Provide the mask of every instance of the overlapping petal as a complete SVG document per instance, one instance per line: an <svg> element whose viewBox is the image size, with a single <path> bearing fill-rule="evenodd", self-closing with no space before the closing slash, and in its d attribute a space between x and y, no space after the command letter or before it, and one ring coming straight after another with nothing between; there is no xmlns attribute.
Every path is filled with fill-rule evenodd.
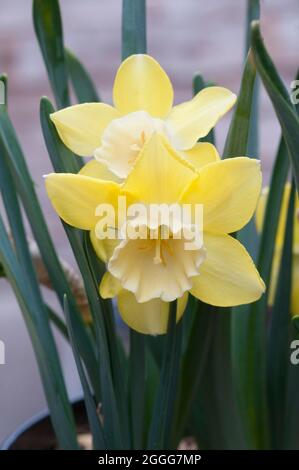
<svg viewBox="0 0 299 470"><path fill-rule="evenodd" d="M193 279L193 286L190 292L199 299L209 304L222 307L236 306L253 302L259 299L265 290L265 286L252 260L244 247L235 239L228 235L212 233L208 232L204 234L204 244L207 251L207 256L200 268L200 275Z"/></svg>
<svg viewBox="0 0 299 470"><path fill-rule="evenodd" d="M154 117L164 117L170 112L173 101L173 90L172 85L167 75L157 61L150 56L145 54L136 54L129 57L120 65L115 78L113 93L113 98L116 108L123 114L142 110L146 111Z"/></svg>
<svg viewBox="0 0 299 470"><path fill-rule="evenodd" d="M187 185L191 183L197 176L192 165L178 155L163 136L154 133L145 144L133 169L123 185L123 192L132 194L138 201L146 204L151 203L165 203L169 204L177 202Z"/></svg>
<svg viewBox="0 0 299 470"><path fill-rule="evenodd" d="M99 162L96 160L92 159L81 168L79 172L80 175L87 176L103 180L111 181L115 181L116 183L120 183L121 180L113 173L111 172L103 162Z"/></svg>
<svg viewBox="0 0 299 470"><path fill-rule="evenodd" d="M120 281L116 278L108 271L106 271L106 272L102 278L99 288L99 290L101 297L105 299L109 298L113 298L117 296L122 290L122 287Z"/></svg>
<svg viewBox="0 0 299 470"><path fill-rule="evenodd" d="M129 325L134 330L144 334L157 335L166 333L167 329L169 313L169 303L164 302L159 299L154 299L148 302L142 303L137 303L135 296L130 291L122 290L119 294L117 299L119 311L125 323ZM177 322L181 318L185 310L188 298L188 293L187 293L177 300Z"/></svg>
<svg viewBox="0 0 299 470"><path fill-rule="evenodd" d="M203 204L203 217L205 230L209 230L222 233L231 233L240 229L249 221L253 214L256 207L261 188L262 179L259 161L245 157L237 157L232 159L228 159L211 164L204 167L200 170L198 178L192 182L181 198L181 203L199 204Z"/></svg>
<svg viewBox="0 0 299 470"><path fill-rule="evenodd" d="M96 253L99 258L106 263L107 263L113 254L113 252L116 247L120 242L120 241L117 237L113 238L105 238L101 239L97 237L95 228L91 230L90 235L91 242Z"/></svg>
<svg viewBox="0 0 299 470"><path fill-rule="evenodd" d="M111 204L116 207L119 190L119 186L115 182L99 180L85 176L71 174L57 173L53 173L46 176L46 189L50 200L54 208L60 217L67 223L73 226L81 229L90 230L94 228L98 219L95 214L98 204Z"/></svg>
<svg viewBox="0 0 299 470"><path fill-rule="evenodd" d="M81 156L91 156L95 150L101 143L101 135L109 123L114 119L120 116L119 112L111 106L103 103L85 103L68 107L51 114L51 118L56 128L61 139L65 145L75 153Z"/></svg>
<svg viewBox="0 0 299 470"><path fill-rule="evenodd" d="M227 89L220 87L207 87L201 91L191 100L176 106L172 110L167 120L167 122L172 130L175 138L175 144L177 148L184 150L192 148L199 138L206 136L219 120L234 104L237 96Z"/></svg>
<svg viewBox="0 0 299 470"><path fill-rule="evenodd" d="M211 163L214 163L220 160L219 155L215 146L207 142L200 142L193 146L190 150L182 151L181 150L180 155L184 158L190 163L198 170Z"/></svg>

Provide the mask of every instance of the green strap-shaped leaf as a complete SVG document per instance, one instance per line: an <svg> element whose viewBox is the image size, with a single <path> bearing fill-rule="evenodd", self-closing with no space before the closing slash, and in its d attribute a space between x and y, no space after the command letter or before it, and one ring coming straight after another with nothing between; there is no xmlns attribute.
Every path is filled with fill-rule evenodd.
<svg viewBox="0 0 299 470"><path fill-rule="evenodd" d="M49 79L55 99L57 107L62 108L68 106L70 103L68 88L68 83L64 52L63 35L62 25L59 4L58 0L33 0L33 19L35 31L40 47L47 71Z"/></svg>
<svg viewBox="0 0 299 470"><path fill-rule="evenodd" d="M204 79L202 75L198 73L196 73L193 78L193 95L195 95L199 92L206 87L215 85L213 83L209 83L204 81ZM208 134L208 135L201 139L199 140L205 142L209 142L215 145L215 134L213 129L211 129L211 130Z"/></svg>
<svg viewBox="0 0 299 470"><path fill-rule="evenodd" d="M295 203L295 185L293 184L290 196L285 231L284 240L274 303L272 311L268 347L268 388L270 415L270 425L273 448L280 449L282 444L285 430L284 423L286 408L286 393L289 358L289 335L291 316L291 311L290 307L291 303L292 281L293 251L293 235Z"/></svg>
<svg viewBox="0 0 299 470"><path fill-rule="evenodd" d="M182 319L191 322L188 340L182 362L182 372L180 378L180 390L175 428L175 443L184 437L184 433L192 412L197 395L199 393L201 382L206 379L204 376L204 370L207 360L207 356L211 350L210 346L212 341L212 335L214 331L213 326L213 307L209 306L198 301L193 298L195 311L192 317L186 312ZM201 409L200 412L206 412ZM199 423L198 427L201 427Z"/></svg>
<svg viewBox="0 0 299 470"><path fill-rule="evenodd" d="M269 427L268 416L266 386L266 352L265 348L266 340L265 326L267 310L267 300L269 289L275 241L283 193L288 172L289 162L287 156L287 150L283 140L281 140L273 169L260 241L257 267L267 287L267 291L258 302L250 305L233 309L232 337L234 338L232 351L233 359L234 375L238 400L250 447L257 448L264 448L269 446L269 440L268 431Z"/></svg>
<svg viewBox="0 0 299 470"><path fill-rule="evenodd" d="M120 433L121 431L117 409L115 393L111 371L111 364L104 321L98 294L98 289L92 274L86 254L84 250L82 233L66 224L63 225L69 240L81 273L83 278L85 288L89 303L96 335L96 340L97 356L99 363L96 376L90 377L96 394L97 398L103 402L104 413L107 415L104 428L105 436L105 440L109 448L123 448L123 445ZM67 157L68 150L64 147L59 138L56 129L51 123L49 115L53 108L49 100L43 99L41 103L41 121L46 144L53 166L56 171L68 171L68 159L62 157ZM90 361L81 354L87 367Z"/></svg>
<svg viewBox="0 0 299 470"><path fill-rule="evenodd" d="M122 9L122 60L125 60L129 55L135 54L146 53L146 0L123 0Z"/></svg>
<svg viewBox="0 0 299 470"><path fill-rule="evenodd" d="M247 154L250 156L259 157L259 108L258 104L259 100L259 91L260 85L258 77L255 78L254 88L252 100L250 122L250 126L248 139ZM247 10L246 33L246 37L245 54L247 55L249 50L251 46L251 25L252 21L260 19L260 0L247 0Z"/></svg>
<svg viewBox="0 0 299 470"><path fill-rule="evenodd" d="M292 324L296 331L299 332L299 315L294 315L292 319Z"/></svg>
<svg viewBox="0 0 299 470"><path fill-rule="evenodd" d="M149 347L145 348L145 358L146 380L146 385L144 403L144 443L147 442L152 418L152 414L154 406L156 396L156 392L158 388L159 384L160 376L160 370L154 357Z"/></svg>
<svg viewBox="0 0 299 470"><path fill-rule="evenodd" d="M236 399L232 376L232 372L230 339L231 335L229 317L230 319L230 309L220 308L205 305L203 309L199 313L202 317L201 321L203 327L208 321L208 335L206 341L210 338L198 394L192 416L193 425L192 430L197 437L200 446L205 449L243 449L247 447L236 404Z"/></svg>
<svg viewBox="0 0 299 470"><path fill-rule="evenodd" d="M290 100L290 96L283 83L264 45L259 26L259 22L255 21L252 25L252 47L255 64L261 78L271 100L281 126L282 132L288 149L298 192L299 184L299 156L298 152L299 144L299 119L295 109Z"/></svg>
<svg viewBox="0 0 299 470"><path fill-rule="evenodd" d="M145 340L144 335L130 329L130 344L129 367L129 399L131 426L133 448L141 450L145 447L143 442L144 432L145 405L146 382L145 359L146 350L145 347Z"/></svg>
<svg viewBox="0 0 299 470"><path fill-rule="evenodd" d="M69 336L66 324L65 323L55 311L48 305L46 305L46 309L47 309L50 322L54 325L64 338L68 341L69 341Z"/></svg>
<svg viewBox="0 0 299 470"><path fill-rule="evenodd" d="M56 129L49 116L53 111L53 106L47 98L42 98L40 108L40 115L43 133L48 152L52 162L55 172L77 172L76 160L71 151L66 148L58 137ZM100 378L98 362L96 358L94 349L86 330L84 323L80 315L80 312L76 309L78 321L78 332L76 332L77 341L83 341L80 345L80 353L84 360L88 369L88 373L98 402L101 398L100 387ZM58 267L55 262L54 266L55 271L50 263L51 259L47 259L53 276L52 282L59 296L60 302L65 292L73 309L72 298L70 290L66 291L65 281L61 280L61 270L57 271ZM69 236L73 238L73 244L82 243L82 238L80 232L67 226ZM43 256L49 256L46 251ZM54 258L52 262L57 261ZM53 255L52 251L49 252Z"/></svg>
<svg viewBox="0 0 299 470"><path fill-rule="evenodd" d="M182 324L176 325L177 301L170 302L168 326L160 381L155 400L148 440L148 444L147 448L153 450L171 448L171 438L170 431L172 427L174 416L176 395L177 383L179 373L181 349L182 329Z"/></svg>
<svg viewBox="0 0 299 470"><path fill-rule="evenodd" d="M225 328L229 328L231 332L231 363L232 371L233 391L236 395L237 402L241 410L242 424L242 431L240 423L235 429L235 435L239 440L238 444L239 448L245 447L250 448L255 447L254 439L246 428L248 417L243 410L244 405L240 396L240 390L246 385L247 363L242 361L243 355L247 353L247 344L249 332L248 327L248 316L247 307L240 306L231 310L231 313L227 312L227 316L222 321L226 324ZM240 89L237 101L227 137L224 150L224 158L229 157L234 157L247 155L252 119L252 115L254 111L254 101L256 73L252 58L251 52L249 52L246 59L243 72ZM236 236L246 247L252 256L255 257L258 241L254 222L252 219ZM247 23L249 23L251 11L249 6L247 18ZM232 411L236 413L236 409Z"/></svg>
<svg viewBox="0 0 299 470"><path fill-rule="evenodd" d="M50 154L53 167L56 172L76 173L81 169L80 159L71 152L62 142L58 135L54 124L49 117L55 110L48 98L45 97L41 99L40 106L40 119L45 141L48 150ZM52 138L53 134L58 137Z"/></svg>
<svg viewBox="0 0 299 470"><path fill-rule="evenodd" d="M298 394L299 384L299 368L298 359L299 337L299 317L292 317L292 325L290 333L290 338L288 358L289 363L288 368L288 375L285 416L283 430L283 439L279 448L291 450L299 450L298 420L299 412L299 398Z"/></svg>
<svg viewBox="0 0 299 470"><path fill-rule="evenodd" d="M99 102L100 98L89 74L85 68L79 60L69 49L65 49L65 58L66 58L68 74L70 79L78 101L79 103L94 102Z"/></svg>
<svg viewBox="0 0 299 470"><path fill-rule="evenodd" d="M250 125L253 95L256 72L251 52L249 53L246 60L242 77L241 85L230 126L227 136L223 153L223 158L232 157L243 156L247 155L247 147Z"/></svg>
<svg viewBox="0 0 299 470"><path fill-rule="evenodd" d="M100 262L95 253L91 243L89 233L85 232L83 237L84 241L84 249L90 272L90 278L93 282L87 290L88 297L91 299L91 305L96 298L98 306L97 309L93 309L93 320L97 337L97 341L105 342L105 355L108 359L101 366L107 384L102 386L103 405L104 409L111 411L114 422L114 433L116 433L115 429L120 432L121 439L125 448L130 448L128 407L127 406L125 384L125 370L121 367L120 346L115 329L114 314L111 301L110 299L105 300L98 296L98 288L103 274L105 270L105 266ZM107 405L104 404L104 396L107 388ZM86 282L90 283L87 276L83 276ZM100 359L104 353L99 350ZM108 374L112 375L110 384L110 378ZM94 319L94 313L96 316L96 322Z"/></svg>
<svg viewBox="0 0 299 470"><path fill-rule="evenodd" d="M245 54L246 56L251 46L251 25L252 21L257 20L260 18L260 0L247 0L247 4L246 25L246 33L245 50Z"/></svg>
<svg viewBox="0 0 299 470"><path fill-rule="evenodd" d="M84 398L88 420L93 440L93 448L96 450L102 450L106 448L106 445L103 431L99 416L97 412L97 408L88 383L80 355L74 330L72 316L70 313L67 297L65 295L64 304L64 310L68 328L70 341L82 387L83 388Z"/></svg>
<svg viewBox="0 0 299 470"><path fill-rule="evenodd" d="M49 234L47 226L37 198L33 183L21 148L11 122L4 106L0 106L0 139L8 157L7 159L14 182L23 203L31 228L52 283L59 300L62 304L64 295L66 292L71 303L73 313L76 317L76 322L78 330L78 338L81 354L89 358L87 362L90 366L90 371L94 384L98 383L96 377L98 374L96 357L90 339L85 330L85 326L80 313L75 302L70 288L58 259L58 257Z"/></svg>
<svg viewBox="0 0 299 470"><path fill-rule="evenodd" d="M2 218L0 216L0 261L4 268L19 304L31 339L49 408L51 419L61 449L77 449L76 434L74 421L68 398L56 347L47 317L47 313L42 301L38 286L33 284L34 280L33 267L29 260L28 247L26 247L25 234L19 209L15 199L14 185L10 190L2 185L1 189L12 193L5 198L7 212L11 210L13 215L19 215L18 222L18 234L14 233L17 253L20 259L18 261L7 235ZM6 179L7 184L12 184L12 180ZM25 253L19 251L21 246ZM3 170L3 162L2 160L1 173ZM18 264L25 261L26 265Z"/></svg>
<svg viewBox="0 0 299 470"><path fill-rule="evenodd" d="M246 47L246 59L242 77L240 90L224 148L223 157L247 156L255 158L259 158L258 149L258 81L256 75L256 71L250 47L250 37L248 34L252 20L259 18L260 9L259 6L259 0L247 0L247 15L246 22L247 26ZM255 261L257 253L258 240L255 226L252 219L243 230L239 232L237 236L239 240L247 249Z"/></svg>

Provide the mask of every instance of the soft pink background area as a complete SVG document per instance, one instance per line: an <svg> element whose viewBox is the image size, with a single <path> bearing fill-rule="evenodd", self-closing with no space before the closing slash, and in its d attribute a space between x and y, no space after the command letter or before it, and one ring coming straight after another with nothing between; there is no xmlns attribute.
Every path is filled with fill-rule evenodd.
<svg viewBox="0 0 299 470"><path fill-rule="evenodd" d="M238 92L244 49L245 0L176 0L148 0L148 52L156 58L166 70L173 82L176 103L190 98L193 72L199 71L208 79ZM52 98L45 70L34 34L31 16L31 0L1 0L0 33L0 71L9 73L9 109L34 179L40 199L60 254L71 259L70 253L60 224L46 197L42 176L51 170L39 123L39 99L44 94ZM21 422L45 406L43 395L30 345L19 310L10 289L5 280L0 280L1 305L0 310L0 339L6 343L6 366L0 366L0 440ZM110 102L113 78L120 61L120 42L121 0L61 0L65 40L65 44L75 52L89 70L104 101ZM299 5L297 0L262 0L262 30L267 46L288 88L298 66ZM280 132L270 103L262 89L261 98L261 141L260 156L264 172L264 178L267 182ZM75 395L80 391L70 352L65 344L59 340L59 344L71 394ZM217 127L217 141L221 150L230 117L222 120Z"/></svg>

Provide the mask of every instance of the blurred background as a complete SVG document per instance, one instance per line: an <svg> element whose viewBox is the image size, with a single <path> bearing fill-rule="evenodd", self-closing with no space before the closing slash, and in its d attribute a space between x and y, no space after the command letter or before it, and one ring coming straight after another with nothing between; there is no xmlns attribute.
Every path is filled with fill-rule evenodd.
<svg viewBox="0 0 299 470"><path fill-rule="evenodd" d="M206 79L237 92L239 87L244 53L246 0L204 0L148 0L148 53L154 56L166 70L174 85L176 104L191 97L192 75L199 70ZM1 0L0 33L0 72L7 72L9 79L9 110L27 159L43 207L61 257L73 262L62 228L47 199L41 176L51 170L39 123L39 100L42 95L52 97L41 56L34 34L31 15L31 0ZM0 279L0 339L6 343L6 365L0 365L0 442L21 423L46 406L33 354L20 312L10 288L5 280ZM65 44L80 58L92 76L103 101L110 102L114 75L120 62L121 0L80 0L61 0ZM298 62L299 0L261 0L261 29L268 49L288 88L296 73ZM268 180L280 133L272 107L265 93L261 89L260 131L260 156L262 163L265 184ZM59 349L62 357L69 391L72 397L78 396L80 388L70 350L61 338L57 337ZM230 116L217 124L217 145L221 152ZM55 306L55 299L46 293L48 300Z"/></svg>

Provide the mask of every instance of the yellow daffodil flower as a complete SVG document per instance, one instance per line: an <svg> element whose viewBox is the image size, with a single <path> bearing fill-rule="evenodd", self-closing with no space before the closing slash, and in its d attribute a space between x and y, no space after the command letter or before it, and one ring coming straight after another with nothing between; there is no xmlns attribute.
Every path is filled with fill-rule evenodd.
<svg viewBox="0 0 299 470"><path fill-rule="evenodd" d="M269 291L269 303L272 307L274 301L282 252L289 200L291 189L290 183L286 183L285 187L282 202L275 244L275 249L272 267L271 279L271 283ZM293 255L292 278L291 311L293 315L299 315L299 202L298 195L296 195L294 222L293 245ZM269 191L267 186L262 192L257 208L256 215L256 224L258 232L261 232L266 204Z"/></svg>
<svg viewBox="0 0 299 470"><path fill-rule="evenodd" d="M130 56L120 66L116 74L113 91L114 107L104 103L86 103L68 107L52 114L51 118L64 144L75 153L81 156L93 156L97 161L105 164L110 172L120 179L125 179L130 172L146 140L155 132L165 135L173 147L180 152L182 156L197 166L197 162L208 163L217 160L217 154L211 144L197 144L198 139L207 135L217 122L234 104L236 96L227 89L220 87L208 87L198 93L192 100L173 107L173 88L168 76L158 63L149 55L139 54Z"/></svg>
<svg viewBox="0 0 299 470"><path fill-rule="evenodd" d="M46 188L54 209L65 222L78 228L91 231L91 239L98 256L105 261L107 268L100 285L100 294L105 298L117 297L119 311L123 319L132 328L145 334L161 334L166 332L168 318L169 302L178 298L177 320L184 312L189 290L198 299L216 306L230 306L250 303L257 300L264 291L264 284L245 248L229 234L241 229L251 218L255 210L261 187L261 175L259 161L241 157L210 163L197 170L175 151L164 136L153 133L146 142L130 174L123 185L113 181L94 177L93 167L85 167L84 174L51 174L46 177ZM125 196L130 207L135 203L141 203L147 207L152 204L188 204L193 208L198 204L203 204L203 244L199 243L187 250L184 237L176 239L175 235L179 225L167 227L169 236L162 238L162 224L158 226L155 220L134 219L135 227L144 229L147 234L153 229L158 229L158 238L152 239L148 236L144 239L99 239L96 210L100 203L113 205L117 213L120 196Z"/></svg>

